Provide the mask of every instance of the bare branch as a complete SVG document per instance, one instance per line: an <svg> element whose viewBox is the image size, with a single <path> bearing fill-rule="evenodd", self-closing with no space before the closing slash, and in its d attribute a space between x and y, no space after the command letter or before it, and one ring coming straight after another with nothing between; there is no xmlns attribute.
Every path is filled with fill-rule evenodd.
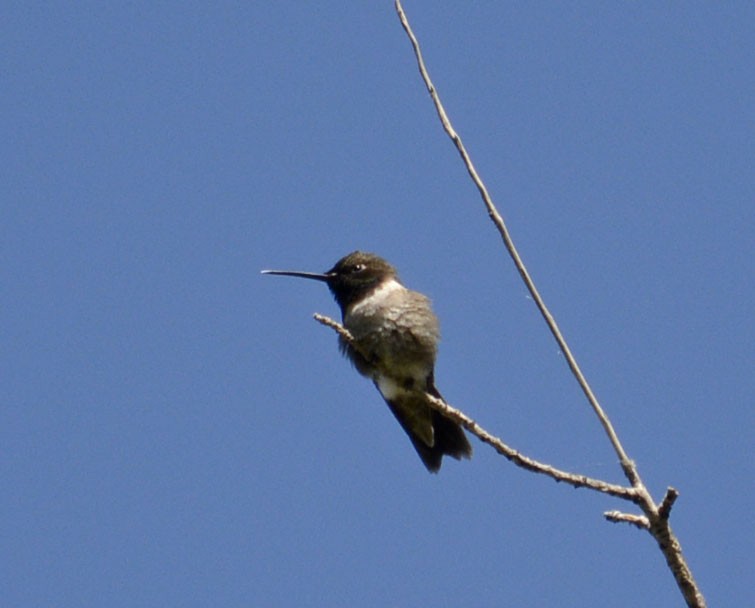
<svg viewBox="0 0 755 608"><path fill-rule="evenodd" d="M449 119L435 87L430 78L417 40L410 26L399 0L395 0L395 6L403 27L412 45L420 73L434 104L443 128L452 141L461 157L470 176L482 198L489 216L500 234L505 246L526 286L551 332L563 353L572 372L583 391L609 438L619 458L622 467L630 483L634 485L637 479L637 472L634 464L626 454L608 418L601 407L564 338L554 318L546 306L514 244L504 220L498 211L485 185L477 172L471 159L460 137L453 127Z"/></svg>
<svg viewBox="0 0 755 608"><path fill-rule="evenodd" d="M669 487L659 508L658 509L658 515L661 520L668 520L672 507L679 495L678 491L674 487Z"/></svg>
<svg viewBox="0 0 755 608"><path fill-rule="evenodd" d="M555 320L543 301L516 248L502 217L495 206L484 183L477 172L461 139L453 127L442 104L436 89L429 76L417 39L410 26L400 0L395 0L395 7L403 28L411 43L421 76L429 93L443 127L455 146L472 180L480 193L488 214L502 238L503 242L521 277L564 356L570 369L599 420L617 455L621 466L635 493L632 500L640 506L648 523L648 530L658 543L688 605L697 608L705 608L705 601L683 557L679 543L668 524L668 516L676 497L676 491L669 491L659 509L640 477L635 464L627 455L610 421L600 405L563 336ZM512 461L524 467L512 454L520 455L512 450L510 455L482 436L477 436L489 443ZM455 419L475 434L476 423L469 418L466 424L461 417ZM630 516L624 514L618 521L627 521ZM454 419L454 414L438 408Z"/></svg>
<svg viewBox="0 0 755 608"><path fill-rule="evenodd" d="M633 525L643 530L648 530L650 526L647 517L640 515L624 513L619 511L613 510L615 511L609 511L604 513L605 518L609 521L617 523L621 522Z"/></svg>
<svg viewBox="0 0 755 608"><path fill-rule="evenodd" d="M344 340L361 353L362 352L351 333L343 326L334 320L324 315L316 313L313 316L315 320L322 324L335 330Z"/></svg>
<svg viewBox="0 0 755 608"><path fill-rule="evenodd" d="M656 540L677 583L687 603L690 608L706 608L706 602L683 555L681 546L676 536L669 525L668 520L657 518L650 518L650 533Z"/></svg>
<svg viewBox="0 0 755 608"><path fill-rule="evenodd" d="M528 457L504 443L501 439L491 434L464 413L432 395L424 393L424 397L430 406L461 425L468 431L483 442L491 446L499 453L518 466L532 472L546 475L559 482L564 482L576 488L587 488L636 503L640 500L637 491L633 488L619 485L577 474L564 471ZM329 317L315 313L314 318L320 323L333 329L356 350L361 352L360 346L347 329Z"/></svg>

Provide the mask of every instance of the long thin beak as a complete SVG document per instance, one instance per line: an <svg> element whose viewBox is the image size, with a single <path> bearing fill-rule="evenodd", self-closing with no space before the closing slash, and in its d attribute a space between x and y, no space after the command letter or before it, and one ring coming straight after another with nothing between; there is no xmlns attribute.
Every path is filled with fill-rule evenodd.
<svg viewBox="0 0 755 608"><path fill-rule="evenodd" d="M316 280L326 282L331 278L331 275L324 273L318 273L298 271L269 270L268 270L262 270L261 274L292 276Z"/></svg>

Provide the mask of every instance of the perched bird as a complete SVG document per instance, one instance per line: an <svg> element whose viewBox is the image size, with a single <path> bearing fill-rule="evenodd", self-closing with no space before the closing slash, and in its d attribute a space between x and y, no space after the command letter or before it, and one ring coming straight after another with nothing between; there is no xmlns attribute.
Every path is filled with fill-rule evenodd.
<svg viewBox="0 0 755 608"><path fill-rule="evenodd" d="M324 273L294 271L264 270L264 274L294 276L326 282L341 310L343 326L351 333L358 348L353 347L339 335L339 347L360 373L372 380L406 433L429 472L438 472L444 454L458 459L471 457L472 449L461 427L429 406L423 391L442 399L434 383L434 367L440 333L438 321L426 296L408 289L400 283L395 268L383 259L373 254L356 251L342 258L329 270Z"/></svg>

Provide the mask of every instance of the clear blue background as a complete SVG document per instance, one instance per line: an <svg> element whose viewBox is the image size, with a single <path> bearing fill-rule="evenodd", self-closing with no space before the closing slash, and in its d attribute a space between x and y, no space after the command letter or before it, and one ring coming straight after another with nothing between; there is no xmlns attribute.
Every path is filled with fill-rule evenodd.
<svg viewBox="0 0 755 608"><path fill-rule="evenodd" d="M312 321L311 312L338 313L322 284L258 275L261 268L325 269L354 248L378 252L397 266L405 283L432 296L445 334L435 375L447 399L526 454L573 471L622 482L614 455L514 270L422 87L411 50L390 3L59 3L7 2L0 25L1 68L0 379L0 590L3 606L375 606L682 606L682 600L651 537L633 528L605 522L601 513L629 505L521 471L476 441L472 462L446 462L438 476L429 476L375 390L340 358L334 333ZM651 491L659 499L669 484L682 492L671 519L710 606L744 606L751 599L753 574L753 440L755 157L755 10L752 3L447 3L408 0L406 6L445 104L508 223L527 264Z"/></svg>

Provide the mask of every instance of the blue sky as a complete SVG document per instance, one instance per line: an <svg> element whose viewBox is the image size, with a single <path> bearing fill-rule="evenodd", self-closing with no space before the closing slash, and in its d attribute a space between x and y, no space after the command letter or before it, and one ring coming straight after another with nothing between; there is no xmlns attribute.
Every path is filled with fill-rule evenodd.
<svg viewBox="0 0 755 608"><path fill-rule="evenodd" d="M322 284L258 275L263 267L322 271L354 248L377 252L397 265L404 283L431 296L444 333L435 377L446 398L517 449L561 468L621 482L617 461L522 285L422 87L411 50L390 3L166 3L10 3L0 24L2 156L0 458L1 593L6 606L637 606L682 606L681 598L650 537L630 527L606 523L601 513L627 505L523 472L475 441L472 462L446 462L438 476L429 475L373 387L340 358L333 333L311 320L313 311L337 316L337 308ZM405 6L446 106L507 222L526 263L648 486L658 499L669 484L681 491L671 520L710 606L742 606L751 597L753 572L753 442L755 145L754 12L752 3L439 3L407 0Z"/></svg>

